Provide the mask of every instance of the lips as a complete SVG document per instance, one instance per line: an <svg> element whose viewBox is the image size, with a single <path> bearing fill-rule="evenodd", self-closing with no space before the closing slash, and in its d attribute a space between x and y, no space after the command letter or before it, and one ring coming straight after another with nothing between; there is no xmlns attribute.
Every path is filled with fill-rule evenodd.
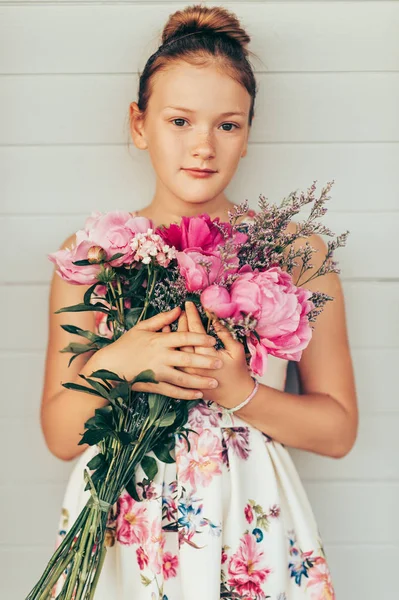
<svg viewBox="0 0 399 600"><path fill-rule="evenodd" d="M205 172L212 173L217 172L211 169L207 169L191 168L184 168L184 170L187 170L199 172Z"/></svg>

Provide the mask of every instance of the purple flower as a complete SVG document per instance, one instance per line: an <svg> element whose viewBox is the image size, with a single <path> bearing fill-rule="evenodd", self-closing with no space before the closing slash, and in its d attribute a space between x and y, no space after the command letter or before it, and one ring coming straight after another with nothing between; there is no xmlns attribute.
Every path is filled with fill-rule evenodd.
<svg viewBox="0 0 399 600"><path fill-rule="evenodd" d="M229 467L228 452L229 449L240 458L243 460L247 460L250 454L249 437L249 429L246 427L234 427L232 428L223 428L223 450L222 455L224 463Z"/></svg>

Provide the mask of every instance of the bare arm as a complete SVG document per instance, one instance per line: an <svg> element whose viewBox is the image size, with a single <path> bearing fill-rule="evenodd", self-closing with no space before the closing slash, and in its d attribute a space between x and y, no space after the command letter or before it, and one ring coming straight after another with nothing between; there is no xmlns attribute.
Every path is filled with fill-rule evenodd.
<svg viewBox="0 0 399 600"><path fill-rule="evenodd" d="M62 280L54 270L50 288L49 303L49 329L41 407L41 425L46 443L50 451L59 458L65 460L70 460L85 450L87 445L77 446L84 431L84 422L94 414L95 408L102 406L107 402L83 392L79 392L65 389L61 384L72 381L76 383L85 384L78 374L82 373L87 375L95 370L93 362L98 358L92 353L84 354L78 357L67 367L72 354L59 352L72 341L85 343L87 340L79 336L68 333L61 328L61 324L72 324L87 330L94 330L95 325L94 314L90 312L54 314L59 308L79 303L83 300L83 295L89 286L72 285ZM61 248L69 247L75 242L75 235L71 235L61 246Z"/></svg>
<svg viewBox="0 0 399 600"><path fill-rule="evenodd" d="M352 448L357 437L358 419L357 400L353 369L347 334L344 301L341 283L338 274L328 274L312 281L304 286L309 289L322 291L334 297L334 301L327 302L322 313L317 317L311 341L304 351L298 365L303 395L286 393L262 384L253 400L236 414L268 435L286 445L337 458L346 455ZM314 235L309 238L310 245L320 250L313 257L314 269L307 272L308 276L319 267L326 252L326 245L320 236Z"/></svg>

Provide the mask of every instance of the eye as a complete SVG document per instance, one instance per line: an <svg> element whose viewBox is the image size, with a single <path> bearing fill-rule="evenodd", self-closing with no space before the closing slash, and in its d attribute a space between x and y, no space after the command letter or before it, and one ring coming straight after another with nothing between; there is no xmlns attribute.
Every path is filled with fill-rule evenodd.
<svg viewBox="0 0 399 600"><path fill-rule="evenodd" d="M176 118L171 120L171 122L176 124L177 127L182 127L176 122L187 122L186 119L180 118ZM223 127L227 125L228 126L232 126L237 129L240 127L236 124L232 123L228 122L230 123L224 123L220 126ZM233 131L233 129L224 129L224 131L228 132Z"/></svg>
<svg viewBox="0 0 399 600"><path fill-rule="evenodd" d="M222 126L229 125L231 125L236 128L239 128L239 126L233 123L223 123ZM231 129L227 130L223 130L226 131L234 131Z"/></svg>
<svg viewBox="0 0 399 600"><path fill-rule="evenodd" d="M185 119L181 118L176 118L171 121L172 123L178 121L186 121Z"/></svg>

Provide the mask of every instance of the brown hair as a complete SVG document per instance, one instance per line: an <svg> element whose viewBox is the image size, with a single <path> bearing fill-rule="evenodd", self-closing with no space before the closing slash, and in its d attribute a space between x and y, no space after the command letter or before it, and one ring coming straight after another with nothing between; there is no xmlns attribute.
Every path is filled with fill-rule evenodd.
<svg viewBox="0 0 399 600"><path fill-rule="evenodd" d="M250 41L250 37L241 26L239 21L235 14L221 7L207 7L195 4L171 14L162 32L162 44L155 53L150 56L140 76L138 96L138 106L144 118L152 89L151 82L154 75L158 71L165 70L174 61L183 60L197 66L205 66L213 58L220 63L226 73L246 88L252 99L248 120L249 127L251 126L254 113L254 105L257 88L256 82L252 67L247 57L251 53L246 47Z"/></svg>

